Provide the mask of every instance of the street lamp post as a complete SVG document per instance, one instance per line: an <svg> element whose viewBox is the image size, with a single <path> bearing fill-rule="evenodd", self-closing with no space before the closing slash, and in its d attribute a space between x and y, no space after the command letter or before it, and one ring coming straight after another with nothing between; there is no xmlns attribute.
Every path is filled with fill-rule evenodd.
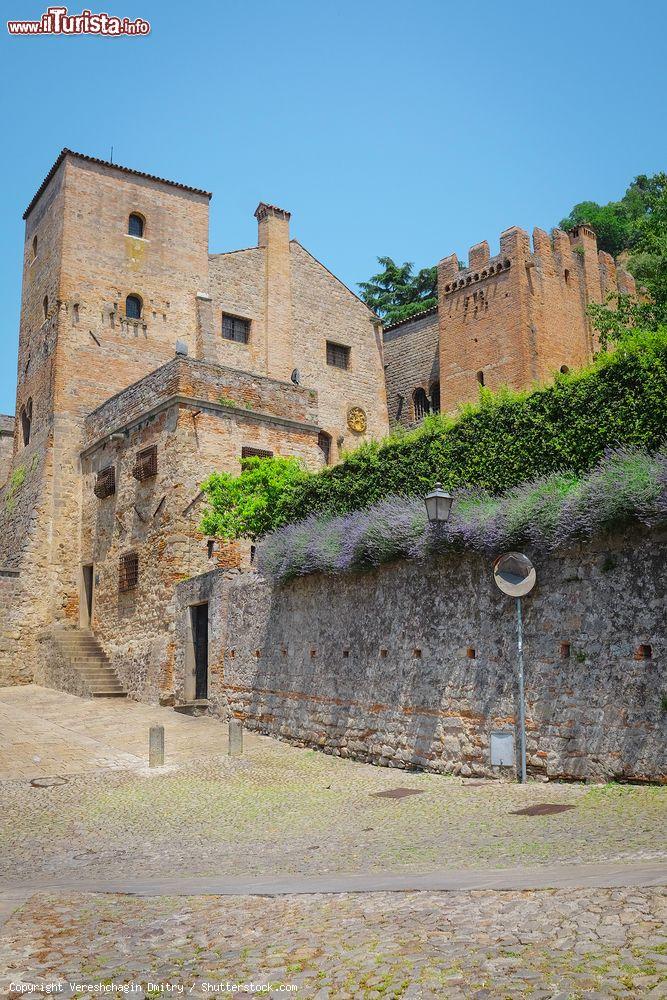
<svg viewBox="0 0 667 1000"><path fill-rule="evenodd" d="M494 580L499 589L504 593L515 598L517 617L517 663L520 752L520 779L523 784L527 781L526 758L525 696L524 689L523 629L522 608L521 598L532 590L536 582L536 572L530 560L523 553L509 552L497 558L494 564Z"/></svg>

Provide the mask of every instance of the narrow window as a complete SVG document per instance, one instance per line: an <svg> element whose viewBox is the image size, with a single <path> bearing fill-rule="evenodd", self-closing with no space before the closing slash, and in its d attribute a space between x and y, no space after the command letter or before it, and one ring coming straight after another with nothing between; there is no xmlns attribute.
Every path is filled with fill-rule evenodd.
<svg viewBox="0 0 667 1000"><path fill-rule="evenodd" d="M569 269L565 269L564 272L564 279L566 284L569 284L570 273Z"/></svg>
<svg viewBox="0 0 667 1000"><path fill-rule="evenodd" d="M133 477L140 482L156 476L158 471L157 450L157 445L153 445L138 452L132 472Z"/></svg>
<svg viewBox="0 0 667 1000"><path fill-rule="evenodd" d="M33 405L30 397L22 408L21 413L21 422L23 441L24 447L29 444L31 433L32 411Z"/></svg>
<svg viewBox="0 0 667 1000"><path fill-rule="evenodd" d="M242 446L242 460L245 459L255 457L264 459L273 457L273 451L262 449L251 446Z"/></svg>
<svg viewBox="0 0 667 1000"><path fill-rule="evenodd" d="M213 558L215 546L215 541L212 539L207 539L207 558L209 559Z"/></svg>
<svg viewBox="0 0 667 1000"><path fill-rule="evenodd" d="M326 360L328 365L343 369L349 368L350 348L347 346L328 341L326 343Z"/></svg>
<svg viewBox="0 0 667 1000"><path fill-rule="evenodd" d="M436 413L440 412L440 382L434 382L430 389L430 402L431 412Z"/></svg>
<svg viewBox="0 0 667 1000"><path fill-rule="evenodd" d="M35 234L32 241L32 261L35 261L37 257L37 253L38 243L37 237Z"/></svg>
<svg viewBox="0 0 667 1000"><path fill-rule="evenodd" d="M416 389L413 395L414 414L415 420L421 420L424 416L430 412L430 403L425 390L421 388Z"/></svg>
<svg viewBox="0 0 667 1000"><path fill-rule="evenodd" d="M318 446L323 454L326 466L330 464L331 456L331 446L332 440L331 435L321 430L318 435Z"/></svg>
<svg viewBox="0 0 667 1000"><path fill-rule="evenodd" d="M222 338L237 343L247 344L249 340L250 326L250 320L229 314L222 313Z"/></svg>
<svg viewBox="0 0 667 1000"><path fill-rule="evenodd" d="M142 309L142 300L138 295L132 294L127 296L125 306L125 313L127 318L137 320L141 319Z"/></svg>
<svg viewBox="0 0 667 1000"><path fill-rule="evenodd" d="M144 231L144 219L138 213L133 213L129 215L128 226L128 233L130 236L142 238Z"/></svg>
<svg viewBox="0 0 667 1000"><path fill-rule="evenodd" d="M121 554L119 562L119 592L125 592L137 587L139 576L139 557L137 551Z"/></svg>
<svg viewBox="0 0 667 1000"><path fill-rule="evenodd" d="M48 300L48 296L45 296L43 300L42 307L43 305L43 316L44 320L46 320L48 315L48 307L49 303Z"/></svg>
<svg viewBox="0 0 667 1000"><path fill-rule="evenodd" d="M97 473L94 489L94 494L100 499L107 498L115 493L115 469L112 465L103 469Z"/></svg>
<svg viewBox="0 0 667 1000"><path fill-rule="evenodd" d="M485 385L485 379L484 372L481 370L477 372L476 377L477 381L481 387Z"/></svg>

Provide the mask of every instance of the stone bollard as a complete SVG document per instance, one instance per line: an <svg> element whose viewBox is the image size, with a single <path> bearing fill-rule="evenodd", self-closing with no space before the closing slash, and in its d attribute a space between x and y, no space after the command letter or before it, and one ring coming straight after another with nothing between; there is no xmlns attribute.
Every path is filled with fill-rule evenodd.
<svg viewBox="0 0 667 1000"><path fill-rule="evenodd" d="M149 767L155 767L164 765L164 726L160 725L150 726L149 735Z"/></svg>
<svg viewBox="0 0 667 1000"><path fill-rule="evenodd" d="M238 719L231 717L229 723L228 752L230 756L235 756L242 755L243 749L243 729L242 722Z"/></svg>

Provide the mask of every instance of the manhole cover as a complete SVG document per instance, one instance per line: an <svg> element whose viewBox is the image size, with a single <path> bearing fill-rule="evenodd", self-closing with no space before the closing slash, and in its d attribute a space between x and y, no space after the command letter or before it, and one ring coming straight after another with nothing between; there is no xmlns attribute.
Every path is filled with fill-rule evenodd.
<svg viewBox="0 0 667 1000"><path fill-rule="evenodd" d="M574 805L546 803L538 804L514 811L510 814L516 815L533 816L555 814L574 809Z"/></svg>
<svg viewBox="0 0 667 1000"><path fill-rule="evenodd" d="M33 787L42 788L46 788L66 784L68 779L54 775L53 777L40 777L34 778L29 782Z"/></svg>
<svg viewBox="0 0 667 1000"><path fill-rule="evenodd" d="M423 790L414 789L405 787L400 787L376 793L371 793L373 797L383 797L397 799L416 794L422 794Z"/></svg>

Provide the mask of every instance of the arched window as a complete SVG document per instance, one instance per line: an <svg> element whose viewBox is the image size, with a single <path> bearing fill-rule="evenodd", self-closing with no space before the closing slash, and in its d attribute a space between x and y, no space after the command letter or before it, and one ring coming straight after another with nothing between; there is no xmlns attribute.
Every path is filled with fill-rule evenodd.
<svg viewBox="0 0 667 1000"><path fill-rule="evenodd" d="M44 320L46 320L48 315L48 296L44 296L43 303L42 302L43 310L43 316Z"/></svg>
<svg viewBox="0 0 667 1000"><path fill-rule="evenodd" d="M427 414L430 412L430 405L428 397L424 389L420 387L421 388L416 389L413 395L414 415L416 420L420 420Z"/></svg>
<svg viewBox="0 0 667 1000"><path fill-rule="evenodd" d="M126 297L125 310L125 314L128 319L133 319L138 320L141 318L142 308L142 299L137 295L132 294Z"/></svg>
<svg viewBox="0 0 667 1000"><path fill-rule="evenodd" d="M129 214L128 227L128 233L130 236L142 238L144 231L144 220L142 216L136 213Z"/></svg>
<svg viewBox="0 0 667 1000"><path fill-rule="evenodd" d="M485 382L485 379L484 372L481 370L477 372L476 378L480 386L484 386Z"/></svg>
<svg viewBox="0 0 667 1000"><path fill-rule="evenodd" d="M332 437L324 431L320 431L318 435L318 445L323 454L326 466L330 464L331 454L331 449Z"/></svg>
<svg viewBox="0 0 667 1000"><path fill-rule="evenodd" d="M570 369L567 365L562 365L560 368L560 372L561 374L565 374L569 373Z"/></svg>
<svg viewBox="0 0 667 1000"><path fill-rule="evenodd" d="M430 405L432 413L440 413L440 382L434 382L430 388Z"/></svg>
<svg viewBox="0 0 667 1000"><path fill-rule="evenodd" d="M20 411L21 424L24 447L29 444L31 432L32 412L32 400L30 397Z"/></svg>
<svg viewBox="0 0 667 1000"><path fill-rule="evenodd" d="M34 261L37 257L37 250L38 242L36 234L32 241L32 260Z"/></svg>

